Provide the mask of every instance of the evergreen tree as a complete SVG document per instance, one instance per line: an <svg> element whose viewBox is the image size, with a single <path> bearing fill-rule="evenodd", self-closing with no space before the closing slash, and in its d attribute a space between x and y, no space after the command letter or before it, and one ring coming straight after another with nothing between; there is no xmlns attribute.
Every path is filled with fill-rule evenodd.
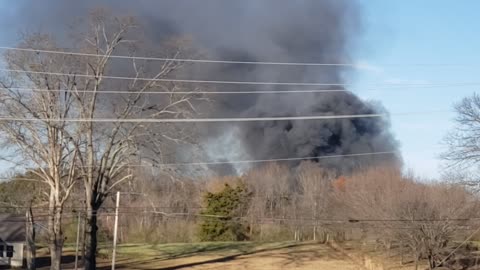
<svg viewBox="0 0 480 270"><path fill-rule="evenodd" d="M200 228L200 232L199 236L201 241L240 241L248 239L247 233L248 229L239 217L243 216L247 211L250 198L250 194L244 184L240 184L236 187L232 187L226 183L224 188L222 191L215 193L208 192L204 197L204 201L206 205L206 209L202 211L203 221Z"/></svg>

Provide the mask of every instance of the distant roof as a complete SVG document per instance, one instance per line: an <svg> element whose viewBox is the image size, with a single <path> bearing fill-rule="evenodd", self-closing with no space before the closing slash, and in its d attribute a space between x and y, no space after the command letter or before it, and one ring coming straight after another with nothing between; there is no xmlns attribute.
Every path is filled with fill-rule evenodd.
<svg viewBox="0 0 480 270"><path fill-rule="evenodd" d="M21 215L8 214L4 213L0 213L0 242L4 241L5 242L23 242L26 240L25 231L25 217Z"/></svg>

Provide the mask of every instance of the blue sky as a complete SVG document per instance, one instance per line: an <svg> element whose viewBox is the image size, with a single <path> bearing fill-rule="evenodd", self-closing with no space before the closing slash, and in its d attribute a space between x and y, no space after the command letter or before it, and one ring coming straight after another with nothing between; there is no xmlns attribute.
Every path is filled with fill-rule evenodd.
<svg viewBox="0 0 480 270"><path fill-rule="evenodd" d="M401 83L399 84L480 82L477 74L480 69L480 54L476 52L480 47L480 37L478 29L480 25L480 17L477 12L480 8L480 0L464 0L460 1L448 0L361 0L365 22L365 31L361 38L360 49L354 53L355 62L360 63L363 67L353 78L354 89L361 97L379 101L392 113L452 110L452 104L480 89L480 84L475 86L421 87L406 86L393 88L387 85L378 86L378 84ZM441 141L453 124L454 112L448 112L408 115L391 115L392 130L399 141L406 166L415 170L421 177L438 177L440 161L437 156L442 150ZM14 7L11 2L3 1L0 5L1 13L11 12ZM3 25L3 38L0 32L0 42L5 42L6 33L14 27L10 25ZM432 64L422 66L416 64Z"/></svg>
<svg viewBox="0 0 480 270"><path fill-rule="evenodd" d="M480 22L478 14L480 7L480 1L470 0L455 1L451 0L433 0L411 1L389 0L362 0L366 22L365 33L362 38L362 49L356 55L356 61L366 66L355 76L355 90L364 98L378 100L393 114L402 112L435 111L441 110L446 112L423 114L391 116L392 129L400 143L405 165L424 177L438 177L440 161L437 157L442 150L441 142L446 133L452 129L454 115L452 105L463 97L470 95L479 89L480 85L467 86L407 87L375 86L375 84L401 83L410 84L429 83L433 84L452 83L479 82L478 71L480 71L480 37L478 29ZM420 66L414 64L433 64ZM366 91L371 89L380 91Z"/></svg>

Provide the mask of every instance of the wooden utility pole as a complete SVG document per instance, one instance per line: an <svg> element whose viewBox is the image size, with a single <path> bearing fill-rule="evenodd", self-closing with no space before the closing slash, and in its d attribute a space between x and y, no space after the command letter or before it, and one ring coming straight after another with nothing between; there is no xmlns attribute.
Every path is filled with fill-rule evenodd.
<svg viewBox="0 0 480 270"><path fill-rule="evenodd" d="M27 269L30 270L34 270L36 269L36 265L35 261L36 257L35 236L35 232L33 216L31 204L26 213L26 246L26 259Z"/></svg>

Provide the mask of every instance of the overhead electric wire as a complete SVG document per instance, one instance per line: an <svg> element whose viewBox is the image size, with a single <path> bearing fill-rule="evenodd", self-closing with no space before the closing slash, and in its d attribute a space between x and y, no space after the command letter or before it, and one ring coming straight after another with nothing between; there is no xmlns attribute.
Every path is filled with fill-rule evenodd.
<svg viewBox="0 0 480 270"><path fill-rule="evenodd" d="M398 151L384 151L382 152L376 152L360 153L348 154L332 155L316 156L304 157L284 158L272 159L250 160L239 160L211 162L203 162L181 163L172 163L146 164L134 164L126 165L123 167L142 167L155 168L165 166L189 166L212 165L237 164L244 163L265 163L270 162L293 161L297 161L319 159L340 158L344 158L366 156L389 155L398 153ZM26 181L42 181L38 179L28 178L4 178L0 180L7 181L13 180ZM90 166L76 166L84 168Z"/></svg>
<svg viewBox="0 0 480 270"><path fill-rule="evenodd" d="M117 59L129 59L136 60L181 62L199 63L222 64L234 64L257 65L269 65L276 66L274 65L287 66L335 66L344 66L362 69L369 65L365 64L359 63L325 63L303 62L291 62L269 61L249 61L213 59L203 59L181 58L158 57L140 56L116 55L109 55L108 58ZM107 55L102 54L86 53L70 51L54 50L44 49L26 48L7 46L0 46L0 50L13 51L21 51L39 53L43 53L78 56L93 57L106 57ZM393 64L381 65L384 66L409 66L426 67L430 66L441 67L459 67L474 66L469 64L447 64L439 63L441 64L429 63L408 63L406 64Z"/></svg>
<svg viewBox="0 0 480 270"><path fill-rule="evenodd" d="M480 232L480 227L479 227L461 243L453 250L446 256L442 259L439 265L443 265L446 261L447 260L453 255L464 245L468 242Z"/></svg>
<svg viewBox="0 0 480 270"><path fill-rule="evenodd" d="M452 111L450 110L434 110L430 111L413 112L393 113L360 114L340 115L327 115L305 116L290 116L268 117L250 117L228 118L50 118L20 117L0 116L0 121L36 122L81 122L104 123L211 123L234 122L251 122L274 121L321 120L355 119L360 118L375 118L388 117L392 115L399 116L403 116L423 114L442 113L447 113Z"/></svg>
<svg viewBox="0 0 480 270"><path fill-rule="evenodd" d="M156 57L136 56L114 55L109 55L108 58L119 59L126 59L139 60L180 62L203 63L226 64L237 64L260 65L271 65L294 66L342 66L361 67L361 64L345 63L320 63L298 62L283 62L261 61L247 61L225 60L199 59L186 59L176 58ZM23 51L39 53L45 53L67 55L81 56L92 57L106 57L106 55L98 54L65 51L53 50L26 48L14 47L0 46L0 49L5 50Z"/></svg>
<svg viewBox="0 0 480 270"><path fill-rule="evenodd" d="M104 75L100 76L84 74L68 73L54 72L34 71L30 71L15 69L10 69L0 68L0 71L16 73L35 74L47 75L56 76L71 76L87 78L96 78L100 77L104 79L130 80L143 81L147 81L181 83L221 84L251 85L274 85L297 86L340 86L351 85L344 83L316 83L294 82L265 82L243 81L235 81L213 80L204 80L186 79L156 78L134 77L116 76Z"/></svg>
<svg viewBox="0 0 480 270"><path fill-rule="evenodd" d="M198 91L147 91L111 90L87 90L65 89L52 89L42 88L20 87L0 87L0 90L18 91L27 92L52 92L71 93L69 92L78 93L85 93L108 94L160 94L170 95L175 94L186 94L184 95L193 94L220 94L218 95L227 94L280 94L323 93L332 93L341 92L352 93L355 91L344 89L307 89L285 90L256 90L234 91L221 91L217 90L213 91L206 91L202 90ZM375 92L397 90L397 87L401 87L401 84L395 87L358 90L362 92ZM412 88L404 89L406 88L400 88L401 91L416 89L434 88L428 85L423 87L419 86ZM436 86L439 87L446 87L444 86Z"/></svg>
<svg viewBox="0 0 480 270"><path fill-rule="evenodd" d="M399 223L432 222L430 223L439 222L455 222L480 221L480 217L462 218L428 218L406 219L387 219L389 218L381 219L363 218L353 219L323 218L288 217L287 217L256 217L257 220L280 221L291 221L320 222L343 223L347 224L372 223ZM192 212L164 212L152 210L148 211L119 210L118 214L134 214L152 216L159 215L167 217L180 217L178 216L197 217L218 218L225 219L246 219L250 217L246 216L232 216L226 215L204 214ZM113 206L110 212L106 211L107 212L98 211L92 214L96 216L111 216L116 215ZM48 212L41 212L36 215L36 217L40 217L47 218L51 216ZM76 212L66 212L62 215L65 217L76 217ZM17 217L10 217L9 220L24 220L23 218ZM85 211L77 211L80 212L87 212Z"/></svg>
<svg viewBox="0 0 480 270"><path fill-rule="evenodd" d="M11 90L33 92L63 92L67 93L71 92L78 93L86 93L109 94L174 94L216 94L271 94L312 93L319 93L342 92L351 92L350 90L342 89L327 89L293 90L259 90L237 91L139 91L137 92L125 90L126 91L114 90L85 90L63 89L45 89L33 88L11 87L13 88L0 87L0 90Z"/></svg>
<svg viewBox="0 0 480 270"><path fill-rule="evenodd" d="M406 226L402 227L395 227L388 225L382 224L378 225L352 224L347 224L341 223L345 225L345 226L341 228L358 228L374 230L380 230L384 229L391 230L420 230L416 227L410 227ZM471 232L473 228L460 225L451 225L451 228L456 231L460 231ZM259 224L282 225L268 220L258 220L256 221L250 221L249 224L261 225ZM311 223L299 224L294 223L300 227L305 228L317 226L320 224L312 222ZM62 221L68 221L68 224L74 224L77 220L77 216L70 216ZM37 226L41 226L49 220L47 219L36 219L33 223ZM331 224L318 222L327 228L331 226L338 226L342 224L337 223ZM6 220L5 223L25 223L25 221L17 220ZM112 214L107 216L116 216ZM176 218L174 217L165 217L168 218ZM228 222L233 222L232 220Z"/></svg>
<svg viewBox="0 0 480 270"><path fill-rule="evenodd" d="M179 79L165 78L156 78L134 77L116 76L104 75L100 76L85 74L54 72L34 71L30 71L15 69L10 69L0 68L0 71L16 73L49 75L54 76L71 76L87 78L96 78L111 79L126 80L149 81L167 82L190 83L213 84L257 85L272 85L295 86L351 86L354 84L348 83L333 83L301 82L274 82L252 81L236 81L214 80ZM480 85L480 82L463 82L461 83L384 83L372 84L370 85L383 86L437 86L442 85L447 86L455 86Z"/></svg>
<svg viewBox="0 0 480 270"><path fill-rule="evenodd" d="M26 87L0 87L0 90L16 91L21 92L37 92L41 93L43 92L50 93L48 92L71 93L85 93L108 94L121 94L125 95L142 94L174 95L195 95L202 94L206 95L210 94L215 95L226 95L233 94L231 95L250 94L293 94L316 93L353 93L353 90L341 89L307 89L285 90L256 90L234 91L226 90L228 91L218 91L220 90L208 91L203 90L195 91L141 91L119 90L87 90L65 89L30 88ZM397 89L389 87L391 88L383 88L358 90L362 92L383 92L392 90L396 91ZM402 88L398 89L404 91L409 90L432 88L426 85L426 87Z"/></svg>
<svg viewBox="0 0 480 270"><path fill-rule="evenodd" d="M388 155L397 153L397 151L385 151L383 152L379 152L359 153L355 154L333 155L317 156L298 158L300 157L292 158L282 158L274 159L252 160L242 160L230 161L208 162L182 163L173 163L159 164L159 166L172 166L195 165L219 165L230 164L253 163L265 163L269 162L292 161L299 161L304 160L323 159L335 158L352 157L367 156L384 155Z"/></svg>
<svg viewBox="0 0 480 270"><path fill-rule="evenodd" d="M39 122L79 122L108 123L194 123L198 122L202 123L217 122L247 122L270 121L283 121L306 120L326 120L343 119L366 118L375 118L387 116L386 114L355 114L351 115L330 115L308 116L274 117L257 117L235 118L160 118L136 118L128 119L116 118L118 119L110 118L64 118L66 119L58 118L32 118L12 117L0 116L0 121Z"/></svg>

